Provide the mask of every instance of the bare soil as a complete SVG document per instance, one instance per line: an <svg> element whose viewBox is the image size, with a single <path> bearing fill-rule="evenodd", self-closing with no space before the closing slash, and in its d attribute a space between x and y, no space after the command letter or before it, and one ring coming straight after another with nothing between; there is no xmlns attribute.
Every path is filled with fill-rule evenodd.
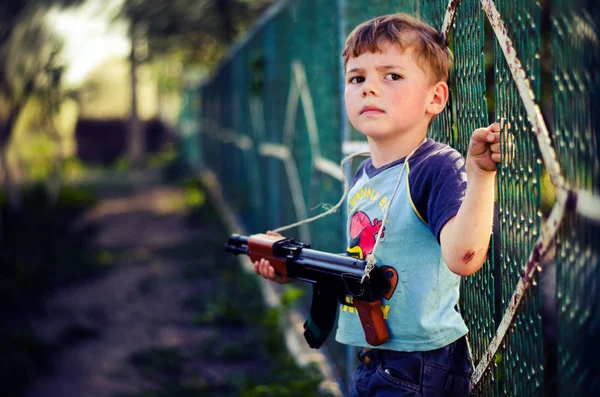
<svg viewBox="0 0 600 397"><path fill-rule="evenodd" d="M154 255L160 250L201 241L205 238L214 238L214 217L205 224L191 226L186 220L183 189L162 184L135 188L115 196L103 198L87 216L85 221L93 222L101 228L97 240L97 245L115 258L115 267L102 276L59 290L47 299L44 306L45 315L35 320L35 329L47 344L58 347L51 360L52 371L39 377L26 393L27 397L103 397L135 394L155 387L156 381L140 374L130 361L133 354L150 349L177 349L185 353L194 351L214 334L215 328L193 326L194 311L182 304L191 296L209 288L214 282L214 274L208 274L204 277L185 277L186 261ZM230 374L252 367L252 362L243 361L223 363L200 355L185 361L186 369L214 382L226 382Z"/></svg>

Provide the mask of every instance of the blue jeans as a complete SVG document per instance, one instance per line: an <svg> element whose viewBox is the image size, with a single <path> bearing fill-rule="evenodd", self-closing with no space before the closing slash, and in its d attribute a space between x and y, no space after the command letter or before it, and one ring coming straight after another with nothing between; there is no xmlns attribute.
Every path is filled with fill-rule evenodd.
<svg viewBox="0 0 600 397"><path fill-rule="evenodd" d="M444 347L432 351L414 352L403 352L373 349L365 351L361 349L357 354L360 362L354 371L350 393L350 397L397 397L420 396L428 397L433 396L470 396L470 362L465 336L458 340Z"/></svg>

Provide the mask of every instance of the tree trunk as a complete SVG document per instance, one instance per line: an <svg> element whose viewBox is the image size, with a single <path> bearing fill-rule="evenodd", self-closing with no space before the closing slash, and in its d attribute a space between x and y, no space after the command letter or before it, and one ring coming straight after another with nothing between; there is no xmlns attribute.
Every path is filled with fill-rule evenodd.
<svg viewBox="0 0 600 397"><path fill-rule="evenodd" d="M141 123L138 114L137 89L138 82L137 79L137 71L138 61L136 48L138 39L137 28L135 24L133 24L130 30L131 45L130 60L131 88L131 104L129 120L128 153L129 160L133 166L139 166L143 159L145 144L145 138Z"/></svg>
<svg viewBox="0 0 600 397"><path fill-rule="evenodd" d="M25 100L16 104L11 110L8 118L4 124L0 124L0 167L3 173L2 180L2 187L6 195L7 203L9 209L15 212L20 210L21 205L20 192L11 175L11 170L8 163L7 155L7 151L14 127L21 109Z"/></svg>
<svg viewBox="0 0 600 397"><path fill-rule="evenodd" d="M18 212L21 206L20 193L18 187L12 177L10 168L8 164L7 157L7 151L5 146L0 149L0 166L3 172L3 178L2 183L4 191L6 195L7 203L9 209L13 212Z"/></svg>
<svg viewBox="0 0 600 397"><path fill-rule="evenodd" d="M62 170L63 163L65 156L65 152L63 146L63 140L61 135L54 123L53 117L49 117L48 126L51 138L57 145L58 148L54 159L51 166L51 171L45 185L51 204L57 204L59 192L62 185L64 176Z"/></svg>

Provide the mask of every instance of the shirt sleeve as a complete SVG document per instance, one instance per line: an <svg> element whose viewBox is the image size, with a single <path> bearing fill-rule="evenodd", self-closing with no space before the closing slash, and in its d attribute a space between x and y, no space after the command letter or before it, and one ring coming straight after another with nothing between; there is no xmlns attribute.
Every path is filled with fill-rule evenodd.
<svg viewBox="0 0 600 397"><path fill-rule="evenodd" d="M369 159L364 160L359 166L355 173L351 182L349 186L349 188L353 187L358 180L363 175L365 168L370 161L370 157Z"/></svg>
<svg viewBox="0 0 600 397"><path fill-rule="evenodd" d="M448 220L456 215L465 196L467 183L465 163L463 158L459 152L445 145L435 150L410 162L409 184L410 194L413 204L419 215L426 223L438 241L441 230Z"/></svg>

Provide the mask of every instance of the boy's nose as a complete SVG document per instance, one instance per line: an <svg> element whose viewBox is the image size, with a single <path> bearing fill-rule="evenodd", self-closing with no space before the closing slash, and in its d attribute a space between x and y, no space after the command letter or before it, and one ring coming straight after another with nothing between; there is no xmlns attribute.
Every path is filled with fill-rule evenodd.
<svg viewBox="0 0 600 397"><path fill-rule="evenodd" d="M375 92L372 90L363 90L363 97L367 97L369 95L375 95Z"/></svg>
<svg viewBox="0 0 600 397"><path fill-rule="evenodd" d="M365 81L362 88L363 88L363 92L362 93L363 97L366 97L370 95L376 95L378 94L378 90L376 86L371 82Z"/></svg>

